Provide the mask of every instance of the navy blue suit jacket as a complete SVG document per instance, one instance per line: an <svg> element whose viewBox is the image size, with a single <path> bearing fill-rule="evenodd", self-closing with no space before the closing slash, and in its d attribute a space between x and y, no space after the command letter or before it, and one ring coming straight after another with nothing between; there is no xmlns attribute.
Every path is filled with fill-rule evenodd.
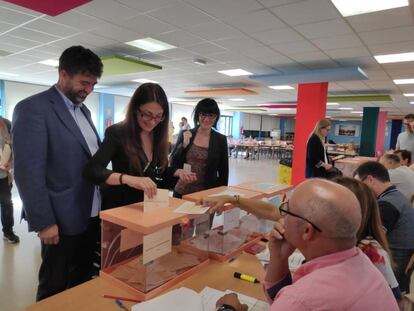
<svg viewBox="0 0 414 311"><path fill-rule="evenodd" d="M48 90L20 101L16 106L13 114L12 135L14 154L14 169L15 179L23 204L23 217L28 221L29 231L38 231L52 224L58 224L59 232L66 235L74 235L82 233L87 227L91 212L94 190L94 185L83 178L82 173L84 166L92 157L84 137L62 98L54 86ZM83 105L82 110L94 130L99 144L99 138L91 119L89 110Z"/></svg>

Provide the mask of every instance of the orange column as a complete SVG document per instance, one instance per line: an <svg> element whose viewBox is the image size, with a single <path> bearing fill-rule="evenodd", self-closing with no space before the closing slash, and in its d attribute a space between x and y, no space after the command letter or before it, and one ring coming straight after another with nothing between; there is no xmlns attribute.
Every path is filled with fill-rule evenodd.
<svg viewBox="0 0 414 311"><path fill-rule="evenodd" d="M308 139L318 120L325 117L326 113L326 108L328 85L327 81L322 83L316 83L298 84L298 98L294 138L293 162L292 169L292 184L297 185L305 179L306 155L306 147Z"/></svg>

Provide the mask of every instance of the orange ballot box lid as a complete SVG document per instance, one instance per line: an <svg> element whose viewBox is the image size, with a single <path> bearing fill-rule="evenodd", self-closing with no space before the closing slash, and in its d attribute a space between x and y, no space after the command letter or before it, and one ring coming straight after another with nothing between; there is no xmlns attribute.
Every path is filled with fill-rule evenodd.
<svg viewBox="0 0 414 311"><path fill-rule="evenodd" d="M144 202L142 202L125 206L111 209L100 212L100 218L110 222L138 232L144 234L148 234L153 233L163 228L177 224L184 218L189 219L196 217L196 215L192 215L174 212L179 206L186 202L186 201L180 199L169 197L168 200L168 207L161 208L157 208L148 212L144 212Z"/></svg>
<svg viewBox="0 0 414 311"><path fill-rule="evenodd" d="M219 187L213 188L210 189L185 195L184 194L183 199L188 201L197 202L202 199L210 196L229 195L233 196L234 195L239 195L244 198L250 198L248 199L259 198L257 199L264 197L264 194L259 192L244 189L228 186L223 186Z"/></svg>
<svg viewBox="0 0 414 311"><path fill-rule="evenodd" d="M246 190L258 192L264 195L264 197L268 198L273 197L277 195L283 194L288 191L293 189L294 187L292 185L284 184L280 184L272 182L260 181L250 181L252 182L247 182L234 186L236 188L244 189Z"/></svg>

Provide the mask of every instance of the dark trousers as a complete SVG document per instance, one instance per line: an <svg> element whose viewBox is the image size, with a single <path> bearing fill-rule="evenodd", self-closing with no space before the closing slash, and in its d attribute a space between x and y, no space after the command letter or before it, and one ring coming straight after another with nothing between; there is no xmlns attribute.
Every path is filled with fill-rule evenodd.
<svg viewBox="0 0 414 311"><path fill-rule="evenodd" d="M14 222L13 211L13 205L11 197L11 185L8 181L8 177L0 179L0 196L1 214L1 218L2 228L4 233L11 233L13 229Z"/></svg>
<svg viewBox="0 0 414 311"><path fill-rule="evenodd" d="M412 269L406 275L405 270L414 251L413 249L400 249L390 248L396 266L394 270L397 281L398 281L401 292L410 293L410 280Z"/></svg>
<svg viewBox="0 0 414 311"><path fill-rule="evenodd" d="M60 239L58 245L49 245L41 244L41 253L42 261L39 272L39 282L36 300L39 301L46 298L87 281L91 279L94 274L93 262L96 257L95 253L97 244L100 236L100 227L99 216L91 218L87 229L81 234L70 236L60 234Z"/></svg>

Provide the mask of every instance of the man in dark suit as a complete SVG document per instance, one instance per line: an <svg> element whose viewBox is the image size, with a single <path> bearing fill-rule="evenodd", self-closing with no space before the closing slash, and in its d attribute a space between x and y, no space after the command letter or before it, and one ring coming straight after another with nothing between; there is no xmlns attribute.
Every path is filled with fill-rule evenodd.
<svg viewBox="0 0 414 311"><path fill-rule="evenodd" d="M59 60L59 79L56 85L45 91L27 98L18 103L13 114L12 136L14 151L15 180L23 203L23 216L28 222L29 231L36 231L41 241L41 249L42 261L39 273L39 284L37 294L38 301L86 281L92 277L92 258L99 235L99 225L98 214L100 207L99 189L82 178L83 167L97 150L100 143L98 135L91 119L91 114L83 102L92 91L102 73L103 65L99 57L90 50L80 46L72 46L63 52Z"/></svg>

